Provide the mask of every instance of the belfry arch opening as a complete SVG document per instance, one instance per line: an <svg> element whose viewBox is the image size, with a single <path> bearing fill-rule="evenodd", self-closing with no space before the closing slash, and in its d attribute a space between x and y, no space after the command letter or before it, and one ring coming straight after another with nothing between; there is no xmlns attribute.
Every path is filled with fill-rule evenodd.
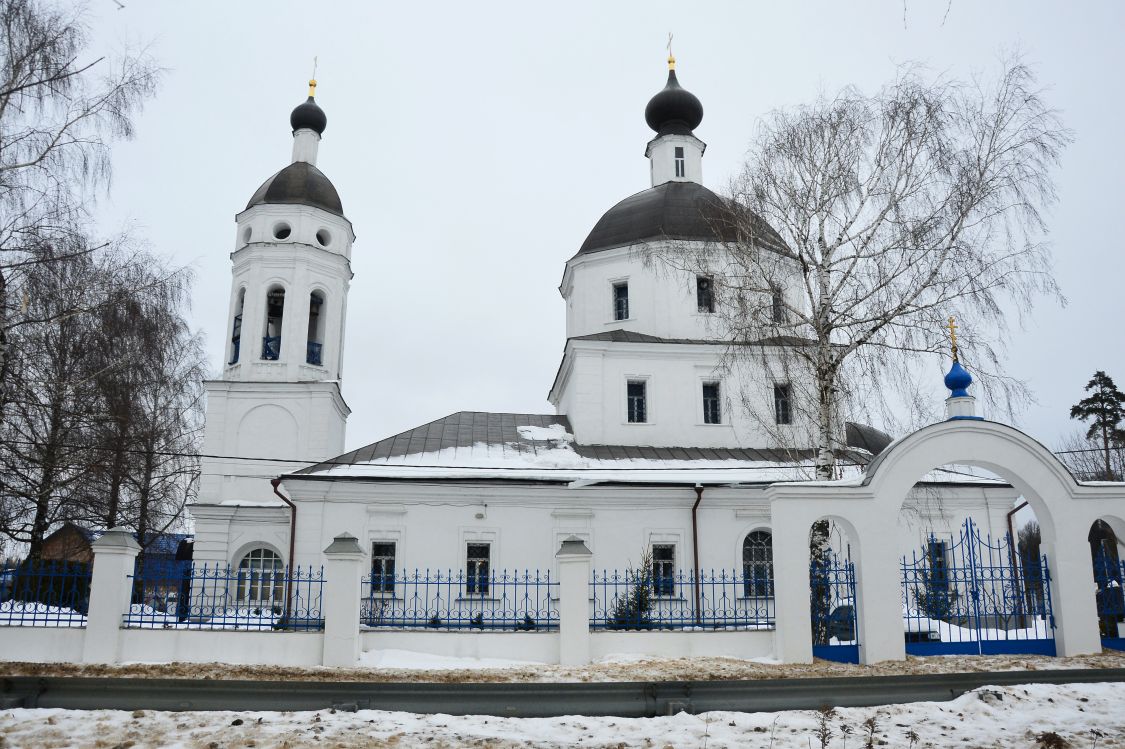
<svg viewBox="0 0 1125 749"><path fill-rule="evenodd" d="M228 364L237 364L240 356L241 336L246 289L242 288L239 292L235 306L231 326L231 342L228 360Z"/></svg>
<svg viewBox="0 0 1125 749"><path fill-rule="evenodd" d="M321 367L323 363L323 348L325 328L325 298L323 292L315 291L310 294L308 325L307 330L306 363Z"/></svg>
<svg viewBox="0 0 1125 749"><path fill-rule="evenodd" d="M280 360L283 324L285 308L285 289L279 286L269 288L266 297L266 310L261 359L275 361Z"/></svg>
<svg viewBox="0 0 1125 749"><path fill-rule="evenodd" d="M1122 561L1125 553L1121 538L1108 520L1099 518L1092 524L1088 535L1095 586L1095 599L1098 617L1099 633L1103 647L1118 650L1125 650L1125 565Z"/></svg>
<svg viewBox="0 0 1125 749"><path fill-rule="evenodd" d="M854 532L850 532L847 524L830 517L822 517L812 523L808 536L808 567L810 598L810 623L812 635L813 652L816 657L839 662L859 663L859 630L856 567L853 558L853 544Z"/></svg>

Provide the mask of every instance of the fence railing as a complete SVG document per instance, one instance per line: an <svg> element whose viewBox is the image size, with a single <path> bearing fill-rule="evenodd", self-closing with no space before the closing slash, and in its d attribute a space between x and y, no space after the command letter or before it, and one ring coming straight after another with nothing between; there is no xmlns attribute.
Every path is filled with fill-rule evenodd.
<svg viewBox="0 0 1125 749"><path fill-rule="evenodd" d="M371 575L363 579L360 621L366 627L411 628L442 630L466 630L549 631L558 629L559 617L557 606L560 585L547 572L531 571L501 571L478 575L467 575L462 571L418 570L398 575Z"/></svg>
<svg viewBox="0 0 1125 749"><path fill-rule="evenodd" d="M1103 638L1121 638L1125 632L1125 596L1122 585L1125 580L1125 560L1121 560L1108 553L1103 549L1099 549L1093 558L1093 568L1096 587L1095 599L1099 620L1099 630Z"/></svg>
<svg viewBox="0 0 1125 749"><path fill-rule="evenodd" d="M229 630L318 630L323 628L322 601L324 583L323 568L305 568L266 570L248 570L219 565L186 566L179 575L169 575L167 566L139 570L132 578L132 604L123 618L124 626L134 628Z"/></svg>
<svg viewBox="0 0 1125 749"><path fill-rule="evenodd" d="M595 629L626 630L661 630L772 629L775 625L772 581L734 570L677 572L670 576L654 577L649 573L631 570L624 571L594 571L590 585L593 610L589 625Z"/></svg>
<svg viewBox="0 0 1125 749"><path fill-rule="evenodd" d="M82 563L55 561L36 562L26 562L14 567L0 569L0 626L85 627L87 620L92 565Z"/></svg>

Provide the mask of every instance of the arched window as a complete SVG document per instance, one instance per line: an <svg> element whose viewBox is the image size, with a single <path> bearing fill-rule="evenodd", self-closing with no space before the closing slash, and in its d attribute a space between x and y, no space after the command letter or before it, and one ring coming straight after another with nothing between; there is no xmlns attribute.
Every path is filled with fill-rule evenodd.
<svg viewBox="0 0 1125 749"><path fill-rule="evenodd" d="M230 352L229 364L236 364L239 360L241 331L246 289L242 288L239 293L232 324L231 353Z"/></svg>
<svg viewBox="0 0 1125 749"><path fill-rule="evenodd" d="M261 359L266 360L276 361L280 358L282 329L285 303L285 290L280 287L274 287L267 292L266 309L266 320Z"/></svg>
<svg viewBox="0 0 1125 749"><path fill-rule="evenodd" d="M279 555L270 549L260 547L251 550L241 560L238 567L237 599L239 603L258 606L284 602L284 568L282 560Z"/></svg>
<svg viewBox="0 0 1125 749"><path fill-rule="evenodd" d="M313 292L310 296L310 303L308 325L306 362L318 366L322 365L325 318L324 295L320 292Z"/></svg>
<svg viewBox="0 0 1125 749"><path fill-rule="evenodd" d="M772 597L774 593L773 580L772 535L769 531L759 531L752 532L746 536L743 545L744 594L748 597Z"/></svg>

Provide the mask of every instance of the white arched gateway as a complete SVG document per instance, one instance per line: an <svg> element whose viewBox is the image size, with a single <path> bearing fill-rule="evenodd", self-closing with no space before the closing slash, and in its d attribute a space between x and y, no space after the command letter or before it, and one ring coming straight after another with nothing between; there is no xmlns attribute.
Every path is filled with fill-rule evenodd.
<svg viewBox="0 0 1125 749"><path fill-rule="evenodd" d="M1120 538L1125 531L1125 483L1076 481L1065 466L1040 443L1013 427L963 414L973 399L965 396L950 398L951 419L924 428L888 446L859 479L830 482L779 483L767 488L775 537L793 540L773 545L776 582L777 656L785 662L809 662L812 657L810 614L808 529L820 517L832 517L847 525L855 543L850 552L856 567L856 592L861 663L905 658L897 547L887 541L900 535L899 511L910 489L927 473L940 466L952 464L979 466L1009 481L1031 505L1042 528L1042 549L1051 564L1050 595L1054 603L1056 652L1061 656L1097 652L1101 649L1088 535L1097 520L1105 521Z"/></svg>

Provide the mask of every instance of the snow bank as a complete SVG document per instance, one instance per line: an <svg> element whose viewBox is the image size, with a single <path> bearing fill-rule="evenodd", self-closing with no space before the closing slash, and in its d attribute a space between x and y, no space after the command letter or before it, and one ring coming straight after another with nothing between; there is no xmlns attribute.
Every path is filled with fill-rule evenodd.
<svg viewBox="0 0 1125 749"><path fill-rule="evenodd" d="M449 670L472 669L506 669L535 667L542 665L533 662L486 658L444 656L404 650L386 649L361 652L359 663L360 667L409 670Z"/></svg>

